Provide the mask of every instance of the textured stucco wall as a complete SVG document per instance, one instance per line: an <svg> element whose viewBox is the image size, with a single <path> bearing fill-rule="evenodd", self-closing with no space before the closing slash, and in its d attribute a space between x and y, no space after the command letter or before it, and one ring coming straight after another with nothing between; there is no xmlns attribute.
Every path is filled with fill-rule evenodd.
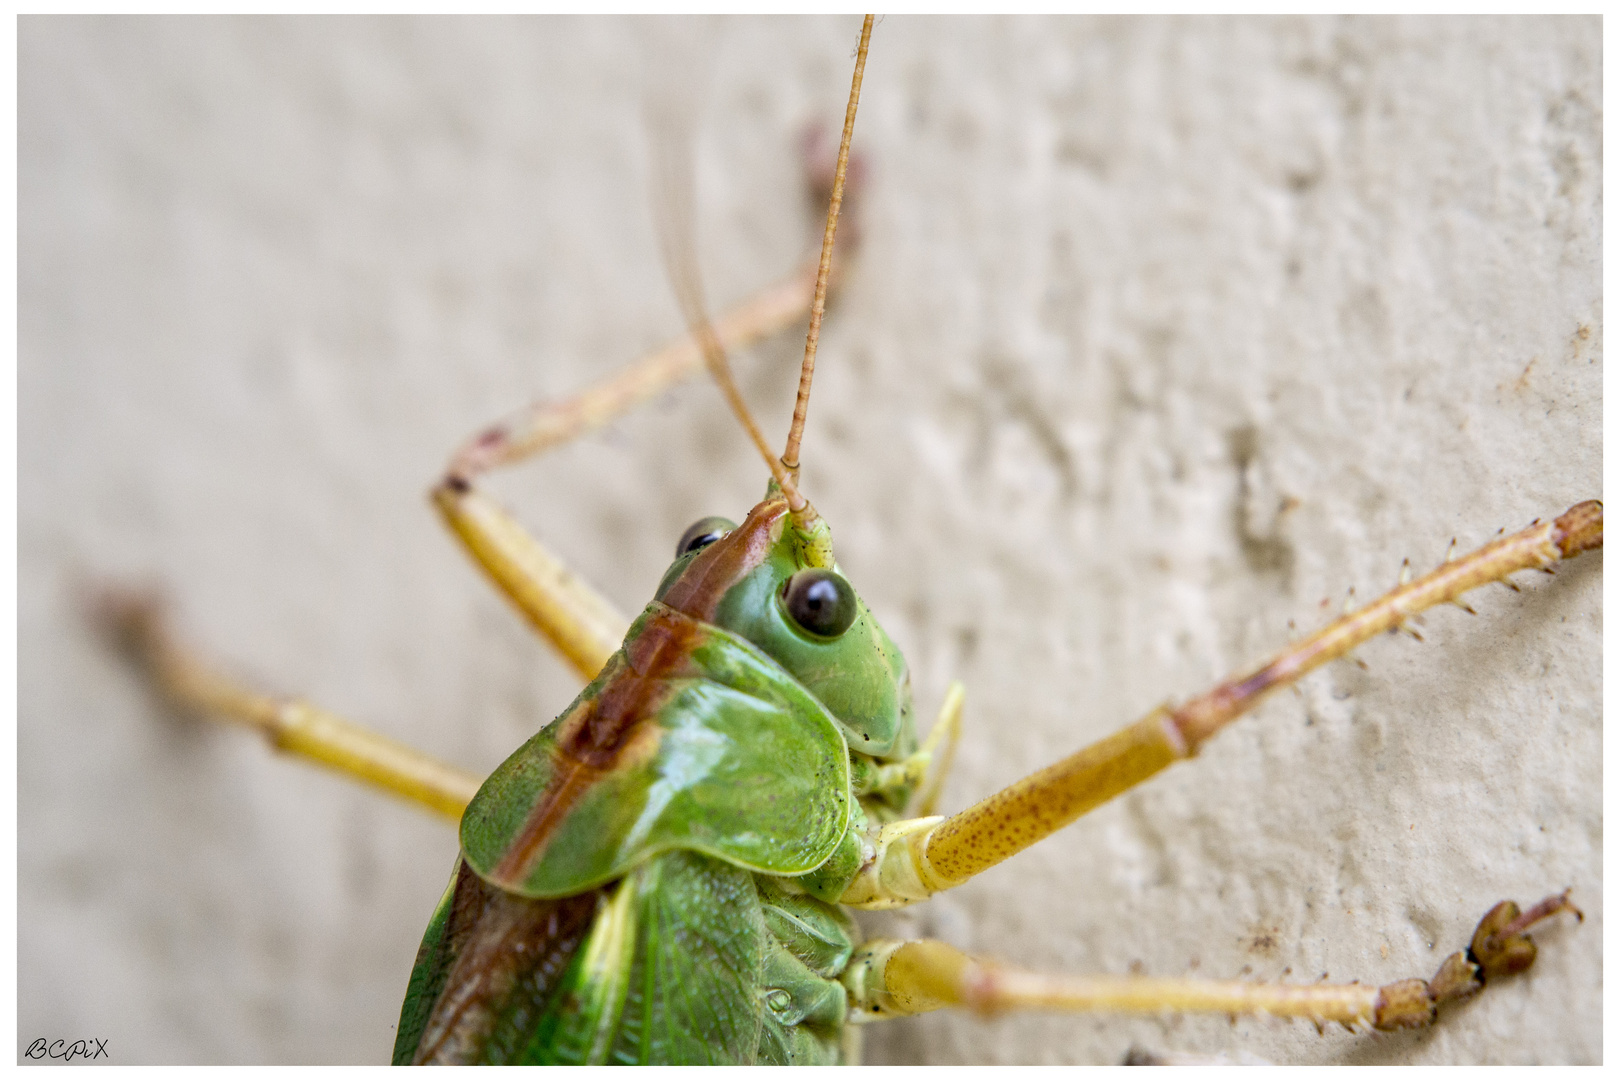
<svg viewBox="0 0 1620 1080"><path fill-rule="evenodd" d="M169 583L188 631L238 668L472 768L488 769L573 696L572 682L473 573L431 517L422 495L459 439L529 397L562 394L610 371L677 331L648 208L641 87L649 53L687 28L631 21L24 20L20 28L21 591L19 1037L106 1037L114 1061L375 1061L385 1058L417 938L455 857L451 829L266 752L248 738L173 721L84 627L74 587L98 576L152 576ZM966 736L946 802L954 808L1277 647L1352 587L1364 598L1445 552L1601 494L1600 33L1598 20L933 21L891 17L876 30L856 142L870 162L862 257L826 334L806 450L806 489L835 528L842 563L909 657L925 712L954 675L969 683ZM1537 968L1416 1035L1371 1039L1280 1022L1100 1017L921 1018L870 1032L873 1061L1111 1061L1132 1045L1311 1062L1592 1061L1601 1058L1601 557L1428 617L1424 642L1384 639L1269 703L1190 762L902 922L908 930L1046 969L1377 981L1428 974L1492 903L1572 887L1589 919L1550 927ZM682 527L704 513L743 513L765 480L710 388L697 384L577 447L497 480L507 502L628 610L645 602ZM856 21L720 23L698 146L708 294L722 306L791 266L814 227L802 211L795 146L803 123L840 116ZM769 430L784 430L799 343L785 339L737 362Z"/></svg>

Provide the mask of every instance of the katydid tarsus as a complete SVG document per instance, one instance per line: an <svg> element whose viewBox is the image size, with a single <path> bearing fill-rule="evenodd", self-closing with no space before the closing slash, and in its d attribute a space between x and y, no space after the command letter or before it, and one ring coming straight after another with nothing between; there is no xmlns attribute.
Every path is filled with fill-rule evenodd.
<svg viewBox="0 0 1620 1080"><path fill-rule="evenodd" d="M1258 436L1251 432L1248 436L1240 435L1234 436L1231 441L1230 458L1238 463L1238 475L1252 487L1263 489L1264 485L1269 484L1280 488L1283 494L1292 495L1301 499L1305 515L1311 512L1311 500L1320 497L1313 493L1306 495L1297 495L1291 486L1280 485L1276 479L1265 475L1265 457L1272 449L1266 441L1270 436L1262 425L1258 430ZM978 680L974 680L971 684L976 691L973 700L974 704L970 706L968 730L968 745L971 749L976 746L982 749L996 744L1019 740L1021 735L1008 731L1007 725L1011 722L1006 718L1011 714L1003 712L1003 705L996 699L997 695L993 690L988 699L984 693L978 690L980 684ZM1032 421L1020 428L1016 423L1010 434L994 427L983 429L976 435L983 441L983 445L972 452L988 456L994 469L1001 469L1006 467L1008 461L1015 461L1028 448L1029 442L1024 436L1033 436L1037 442L1043 434L1037 421ZM1028 767L1039 764L1042 757L1048 760L1057 753L1084 740L1083 738L1065 738L1060 742L1054 742L1056 736L1047 735L1037 737L1031 740L1032 745L1020 748L1015 755L1016 761L1022 763L1023 768L1014 767L1005 770L999 778L1004 781L1011 779L1021 771L1027 771ZM953 805L961 805L970 800L973 794L991 790L992 784L980 782L983 766L975 762L974 755L971 750L966 757L970 780L965 780L960 777L954 782L951 791ZM1204 942L1209 931L1206 924L1195 927L1187 928L1177 928L1176 932L1182 935L1181 956L1181 963L1185 964L1189 958L1203 954L1207 957L1209 948ZM1057 711L1086 713L1084 720L1071 719L1070 725L1084 724L1086 734L1100 734L1120 718L1128 714L1118 713L1111 717L1094 717L1090 715L1093 710L1089 703L1082 702L1083 707L1077 709L1072 701ZM1229 937L1234 938L1241 934L1258 942L1266 935L1266 930L1271 924L1265 920L1270 916L1251 918L1244 916L1232 921L1223 932ZM1387 559L1391 549L1397 557L1394 562L1399 563L1398 556L1426 544L1435 549L1433 557L1438 558L1439 550L1443 549L1446 536L1443 532L1441 535L1422 538L1415 536L1407 536L1379 554L1379 558ZM1187 782L1179 774L1200 770L1220 769L1224 767L1218 763L1221 757L1218 748L1221 740L1212 745L1210 754L1205 756L1216 760L1206 760L1195 766L1184 766L1174 771L1171 776L1156 782L1161 785L1173 785ZM1245 638L1244 641L1265 640L1266 644L1258 648L1251 646L1245 649L1233 649L1238 655L1226 656L1224 666L1230 666L1234 663L1239 662L1245 653L1262 654L1272 646L1280 643L1286 632L1280 626L1273 629L1275 636L1266 640L1257 631L1252 638ZM1373 669L1369 676L1363 677L1352 675L1347 677L1353 680L1363 679L1355 685L1355 693L1362 693L1365 687L1383 677L1383 670L1386 665L1404 663L1402 659L1390 659L1380 653L1368 659ZM1296 713L1303 712L1308 714L1307 719L1315 719L1317 723L1334 720L1331 711L1335 706L1327 703L1323 702L1313 702L1308 700L1305 708L1295 707ZM1378 976L1372 975L1368 969L1339 961L1334 961L1331 965L1335 978L1352 977L1363 977L1370 981ZM1001 398L1000 407L1004 414L1017 417L1020 409L1028 409L1029 405L1027 400L1021 402L1021 398L1028 397L1027 393L1023 395L1009 391ZM950 648L948 644L937 652L930 662L934 668L940 669L936 672L940 677L934 680L935 701L939 686L943 684L944 677L951 673L948 670L950 657L946 654ZM1388 719L1380 722L1375 726L1380 738L1385 738L1399 742L1402 737L1396 730L1407 721L1397 715L1393 715ZM1105 542L1100 548L1112 551L1110 558L1122 560L1128 565L1134 560L1140 561L1142 556L1124 548L1121 542L1130 537L1123 535L1116 539L1112 548ZM1355 918L1350 921L1343 933L1353 937L1355 932L1367 933L1376 920L1367 916L1365 907L1361 907ZM847 531L854 531L856 538L852 546L858 551L862 550L859 534L861 527L858 521L842 524L853 515L846 512L836 514L829 512L828 517ZM832 488L831 480L821 480L817 474L818 468L826 469L826 465L818 465L813 452L807 452L808 487L813 487L819 483L824 488ZM1436 654L1447 645L1438 648L1433 644L1426 646L1417 646L1413 644L1410 648L1420 650L1420 659L1417 666L1439 665L1444 666L1447 660L1435 660ZM1038 928L1032 925L1026 925L1021 930L1032 939L1032 944L1025 948L1033 948L1033 952L1026 951L1024 955L1026 964L1028 963L1028 958L1039 955L1043 950L1039 943L1040 934ZM1449 645L1455 644L1463 633L1477 634L1490 633L1489 629L1483 629L1486 620L1473 621L1462 632L1440 631L1450 637ZM1254 961L1257 973L1276 976L1284 964L1280 962L1268 972L1260 971L1272 954L1262 950L1250 954ZM1245 778L1240 767L1233 767L1222 779L1221 786L1232 789L1241 788L1245 782ZM1012 872L1015 863L1002 868L986 878L975 887L981 891L997 889L997 877ZM1363 595L1370 595L1376 592L1376 589L1369 588L1370 580L1365 580L1349 574L1340 575L1326 574L1323 579L1342 581L1346 576L1360 584ZM1269 813L1282 817L1299 812L1292 803L1280 802L1271 806ZM1004 358L984 357L984 370L998 369L1005 371L1006 365L1012 362ZM1138 1040L1166 1047L1176 1047L1177 1043L1173 1035L1161 1035L1158 1039L1145 1038ZM1288 712L1288 697L1284 696L1281 704L1272 706L1268 711L1272 722L1276 722L1278 715ZM1029 500L1036 503L1048 497L1048 493L1040 489L1038 484L1034 490L1020 492ZM1002 951L989 946L982 936L971 942L974 951L989 953ZM1231 967L1219 972L1211 971L1213 963L1206 958L1200 969L1203 973L1236 975L1240 973ZM1287 613L1299 616L1302 624L1306 618L1296 598L1292 606L1281 605ZM1255 896L1240 896L1237 901L1237 906L1246 912L1255 905ZM1171 932L1169 928L1164 926L1157 926L1150 930L1139 931L1147 937L1154 938ZM1094 970L1106 966L1093 963L1082 964L1069 962L1067 957L1064 968L1080 968L1084 970ZM1490 606L1499 613L1505 604L1527 602L1507 596L1505 600L1492 602ZM1465 826L1448 822L1430 822L1423 826L1447 829L1454 828L1462 830ZM1398 892L1403 887L1399 881L1392 882L1380 882L1378 886L1380 890L1384 890ZM1055 1026L1063 1022L1055 1020L1038 1021L1038 1026L1041 1030L1052 1031L1059 1029ZM958 622L954 637L959 642L967 640L966 630L971 629ZM1054 875L1049 875L1045 881L1046 887L1060 889L1066 886ZM1262 533L1257 539L1252 538L1257 545L1264 548L1267 541L1275 540L1277 536L1266 536L1263 529L1258 531ZM977 649L982 651L985 647L982 642L976 645L969 644L959 645L959 651L970 653ZM981 729L977 732L974 731L973 722L975 716L980 717L984 722L992 725L989 730ZM927 622L925 615L914 615L907 613L902 616L908 623ZM688 517L713 509L723 511L726 507L700 506L692 509ZM927 690L922 689L923 677L919 673L918 680L925 711L930 698ZM1150 795L1143 799L1137 799L1138 813L1143 812L1141 808L1144 802L1149 806L1155 805L1155 798ZM1162 689L1148 697L1148 702L1172 695L1168 689ZM1470 1006L1469 1010L1481 1010L1489 1008L1489 994L1476 1005ZM1060 449L1064 440L1074 438L1071 432L1059 431L1056 436ZM1479 912L1471 910L1465 915L1457 912L1457 920L1468 921L1478 916ZM1472 523L1461 523L1447 528L1454 528L1458 531L1465 532L1470 528L1480 528ZM1020 660L1020 665L1029 674L1025 677L1033 678L1033 661L1026 662ZM1435 943L1436 948L1443 952L1452 947L1448 940L1440 940ZM1240 1028L1257 1027L1263 1032L1276 1028L1279 1025L1240 1025ZM1048 847L1070 842L1068 833L1063 837L1048 842ZM1469 721L1464 717L1458 717L1447 722L1461 728ZM1259 574L1258 580L1269 581L1277 576L1273 571ZM1267 723L1267 717L1260 717L1248 722L1257 728ZM1376 936L1385 932L1381 927L1370 930L1378 945L1385 943ZM1435 622L1448 624L1454 617L1448 614L1442 614ZM1425 911L1430 910L1440 905L1432 898L1425 901ZM1005 345L1008 350L1016 353L1019 349L1028 346L1027 342L1022 345ZM1190 689L1197 684L1183 681L1177 684L1180 689ZM1155 973L1163 973L1164 969L1151 963L1146 966ZM1481 853L1476 856L1482 860L1496 858L1493 853ZM1127 385L1123 388L1128 392L1127 396L1136 393L1140 388ZM922 444L925 450L929 449L928 445L929 433L923 432ZM1543 507L1538 505L1537 512L1544 512L1562 507L1547 506ZM835 361L829 360L826 369L829 373L836 370ZM1226 738L1237 738L1241 741L1243 737L1237 735L1237 730L1242 730L1243 724ZM1561 936L1560 945L1568 948L1569 942L1568 936ZM1199 887L1200 881L1185 882L1186 887L1195 888ZM861 578L857 577L857 585L865 589L870 588ZM1396 970L1395 974L1412 974L1417 973L1400 968ZM954 1023L961 1024L966 1023L972 1030L975 1022L958 1020ZM1263 910L1269 901L1262 898L1257 906ZM959 375L954 376L948 371L944 373L947 381L954 377L960 381ZM1391 700L1389 708L1399 710L1402 706ZM1288 521L1284 520L1282 536L1286 539ZM918 662L914 650L908 649L908 655L911 655L914 663ZM1467 1056L1467 1051L1459 1047L1457 1051L1457 1056ZM1455 620L1459 622L1466 620L1466 616L1456 613ZM1099 568L1098 573L1106 578L1108 568ZM1547 886L1567 884L1564 881L1547 882ZM1166 552L1156 549L1158 558L1166 558ZM1080 829L1070 830L1070 834L1077 834L1085 830L1083 825ZM1492 896L1484 897L1485 905L1498 897ZM1372 962L1382 970L1387 966L1375 960ZM1254 740L1266 739L1264 735L1248 736ZM1006 1029L1012 1021L1003 1021L999 1026ZM1255 495L1249 501L1257 504L1261 496ZM1436 1030L1443 1036L1447 1029L1443 1026ZM1085 1021L1086 1030L1091 1030L1092 1021ZM1458 931L1454 929L1449 932L1451 937L1456 938ZM1510 393L1514 388L1509 384L1503 392ZM1363 901L1352 901L1351 906L1360 906ZM1227 453L1227 447L1218 447L1220 453ZM1083 486L1087 479L1083 474L1079 479ZM1112 828L1118 831L1119 825L1109 826L1105 824L1104 828ZM1044 452L1039 444L1033 448L1038 452ZM947 583L944 590L949 593L952 584ZM869 89L867 99L872 100L873 91ZM1142 867L1138 866L1131 873L1140 873ZM963 438L970 439L974 437L971 431ZM1368 948L1367 944L1363 942L1355 947ZM1460 932L1466 937L1467 927L1463 927ZM1504 987L1496 992L1513 992ZM1185 872L1185 866L1179 866L1177 872ZM1222 891L1230 891L1217 884L1216 888ZM1041 966L1049 968L1054 965L1044 962ZM976 660L975 667L983 664L983 660ZM1267 521L1261 524L1268 527L1274 523ZM1346 793L1341 791L1337 797L1342 799ZM934 1021L936 1027L930 1030L938 1030L939 1021ZM1550 364L1551 360L1543 360L1543 366ZM1443 934L1436 932L1435 937L1444 938ZM1015 520L1009 523L1015 527L1019 523ZM1540 589L1530 591L1540 596ZM1341 1053L1345 1044L1338 1043ZM973 421L969 420L965 426L971 427ZM1245 439L1248 440L1247 449L1243 448ZM1148 1028L1153 1028L1154 1022L1148 1022ZM1310 756L1301 752L1301 759ZM1038 873L1034 880L1043 880ZM1465 1016L1460 1019L1465 1025L1467 1021ZM1233 1035L1228 1038L1241 1038L1241 1035ZM926 468L921 475L927 479ZM1234 759L1227 756L1228 763L1232 763ZM1513 374L1516 378L1519 372L1516 368ZM1323 843L1333 843L1331 837ZM1476 539L1483 540L1485 536L1476 536ZM882 56L881 50L877 55L880 61ZM1379 646L1380 650L1393 647ZM1122 820L1116 816L1113 820L1117 822ZM812 419L812 432L816 421ZM901 636L904 644L903 636L897 630L897 636ZM1256 823L1255 828L1261 828L1260 823ZM851 574L856 572L852 564ZM1518 368L1522 369L1525 364L1521 363ZM812 435L812 448L814 445L814 435ZM1169 557L1174 558L1174 553L1170 552ZM1449 901L1444 907L1450 909ZM1389 573L1393 578L1393 567ZM1479 906L1479 902L1475 900L1475 907ZM1290 978L1299 975L1297 971ZM948 605L950 600L941 602ZM1342 825L1337 831L1343 832ZM1466 856L1470 858L1476 857L1471 854ZM869 266L865 272L871 273ZM825 509L825 501L820 504ZM1372 946L1376 955L1376 945ZM1070 1021L1071 1031L1074 1022ZM904 1039L907 1037L901 1034L900 1038ZM870 545L872 541L868 540L866 544ZM1333 603L1337 606L1337 597ZM1197 820L1195 811L1193 820ZM1512 892L1505 888L1503 892ZM1544 964L1548 956L1544 955ZM858 304L858 299L851 302ZM1287 618L1286 613L1280 618ZM975 1036L966 1041L973 1041ZM1075 525L1071 519L1070 526ZM840 547L841 554L845 549ZM1378 753L1376 746L1373 752ZM1448 911L1447 917L1453 914ZM1314 707L1315 713L1310 715ZM1323 591L1328 587L1324 584ZM1312 972L1311 977L1318 973ZM949 412L941 414L948 416ZM824 471L821 476L827 476ZM1297 546L1303 548L1303 543ZM1093 553L1093 559L1098 557ZM1175 696L1185 696L1184 693ZM1333 700L1343 700L1341 697ZM1380 751L1386 754L1390 751ZM1403 899L1401 903L1409 902ZM1252 506L1244 509L1251 510ZM1149 658L1148 663L1154 662ZM1150 885L1157 884L1149 881ZM1221 587L1217 581L1217 588ZM946 926L948 932L951 927ZM1462 521L1460 514L1458 520ZM898 406L893 407L898 411ZM1548 950L1549 955L1553 950ZM956 118L959 122L962 118ZM1524 363L1528 363L1527 357ZM873 363L869 359L868 364ZM849 557L845 557L847 563ZM1530 603L1536 603L1533 599ZM937 608L935 614L939 614ZM1387 725L1387 733L1384 726ZM962 932L957 930L958 935ZM1257 465L1252 463L1258 461ZM971 588L973 583L969 582ZM1105 844L1104 849L1109 845ZM1339 720L1343 720L1342 715ZM1037 385L1036 390L1040 389Z"/></svg>

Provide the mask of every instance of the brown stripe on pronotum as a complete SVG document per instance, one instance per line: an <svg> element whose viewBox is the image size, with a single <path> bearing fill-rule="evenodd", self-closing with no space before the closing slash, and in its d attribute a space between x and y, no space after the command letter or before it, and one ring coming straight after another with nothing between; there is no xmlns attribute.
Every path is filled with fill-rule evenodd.
<svg viewBox="0 0 1620 1080"><path fill-rule="evenodd" d="M681 673L704 632L702 625L673 610L660 613L645 621L639 634L626 644L623 663L614 670L597 696L581 702L561 720L552 760L552 776L508 848L490 874L490 881L518 889L542 856L554 832L582 796L605 774L621 764L622 755L637 753L644 740L655 745L659 707L674 690L672 679Z"/></svg>
<svg viewBox="0 0 1620 1080"><path fill-rule="evenodd" d="M725 536L703 549L663 596L663 603L696 619L707 621L713 620L716 607L726 592L764 560L772 546L781 536L784 516L789 512L785 500L773 499L758 504L741 525Z"/></svg>

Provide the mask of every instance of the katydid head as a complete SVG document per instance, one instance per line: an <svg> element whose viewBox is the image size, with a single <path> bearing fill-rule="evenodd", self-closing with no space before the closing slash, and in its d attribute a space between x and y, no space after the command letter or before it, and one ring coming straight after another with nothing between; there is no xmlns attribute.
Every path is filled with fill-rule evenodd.
<svg viewBox="0 0 1620 1080"><path fill-rule="evenodd" d="M889 761L910 754L915 740L908 668L901 653L836 566L812 562L785 498L773 494L752 510L743 523L730 529L723 519L705 518L686 532L655 598L684 613L740 636L782 666L836 718L854 752Z"/></svg>

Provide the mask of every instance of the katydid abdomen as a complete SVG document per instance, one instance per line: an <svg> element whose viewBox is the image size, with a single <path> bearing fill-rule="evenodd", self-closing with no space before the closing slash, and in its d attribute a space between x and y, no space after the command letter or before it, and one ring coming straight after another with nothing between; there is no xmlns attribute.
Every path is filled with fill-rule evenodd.
<svg viewBox="0 0 1620 1080"><path fill-rule="evenodd" d="M654 856L613 885L559 900L529 900L494 889L462 863L428 929L401 1018L394 1063L621 1064L834 1064L846 1061L845 989L837 980L859 938L852 922L837 906L779 890L766 879L688 850Z"/></svg>

